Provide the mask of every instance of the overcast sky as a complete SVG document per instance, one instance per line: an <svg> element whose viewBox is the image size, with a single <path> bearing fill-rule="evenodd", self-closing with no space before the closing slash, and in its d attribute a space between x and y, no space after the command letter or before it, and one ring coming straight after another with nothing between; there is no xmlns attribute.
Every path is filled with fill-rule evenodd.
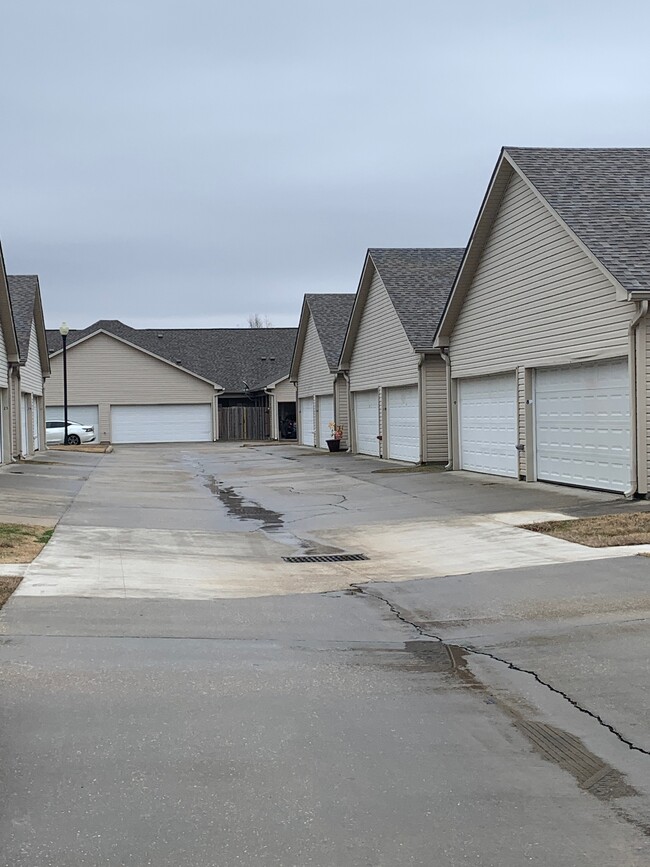
<svg viewBox="0 0 650 867"><path fill-rule="evenodd" d="M249 312L266 314L276 326L296 324L303 292L355 292L368 246L464 246L501 146L650 146L650 3L542 0L538 2L383 0L109 0L27 0L3 5L0 33L0 232L9 273L39 273L49 327L64 319L77 328L101 318L116 318L139 327L245 326Z"/></svg>

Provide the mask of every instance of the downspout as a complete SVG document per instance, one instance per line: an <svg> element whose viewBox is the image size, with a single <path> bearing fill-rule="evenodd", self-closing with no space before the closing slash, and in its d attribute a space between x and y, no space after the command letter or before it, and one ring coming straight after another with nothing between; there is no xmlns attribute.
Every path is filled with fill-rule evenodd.
<svg viewBox="0 0 650 867"><path fill-rule="evenodd" d="M418 365L418 384L419 406L419 425L420 441L419 445L420 457L420 465L426 464L427 453L426 446L427 442L426 429L427 418L426 407L426 371L424 367L425 357L424 353L420 353Z"/></svg>
<svg viewBox="0 0 650 867"><path fill-rule="evenodd" d="M452 401L451 374L451 369L449 353L444 347L439 347L439 352L446 366L447 408L448 406L447 423L448 449L448 462L445 466L445 470L453 470L453 427L452 416L453 412Z"/></svg>
<svg viewBox="0 0 650 867"><path fill-rule="evenodd" d="M630 488L624 492L624 496L629 499L633 498L637 492L638 486L638 453L637 416L638 411L637 388L637 333L640 322L647 315L649 304L647 299L638 303L637 313L630 323L628 331L629 339L629 351L630 355L629 364L630 388L631 418L631 447Z"/></svg>

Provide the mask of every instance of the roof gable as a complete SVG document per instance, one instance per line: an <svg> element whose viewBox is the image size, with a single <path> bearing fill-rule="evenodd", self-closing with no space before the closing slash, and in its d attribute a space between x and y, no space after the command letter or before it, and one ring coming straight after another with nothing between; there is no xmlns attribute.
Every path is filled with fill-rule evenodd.
<svg viewBox="0 0 650 867"><path fill-rule="evenodd" d="M17 336L20 361L21 366L26 363L28 356L33 324L36 331L41 368L45 376L50 372L46 333L41 300L39 280L37 275L9 275L7 279L13 317Z"/></svg>
<svg viewBox="0 0 650 867"><path fill-rule="evenodd" d="M297 380L310 318L314 324L329 370L334 373L338 368L339 360L355 297L353 293L311 293L304 296L297 338L291 364L291 377Z"/></svg>
<svg viewBox="0 0 650 867"><path fill-rule="evenodd" d="M435 334L464 252L463 248L370 248L367 252L341 357L341 366L348 366L374 271L379 275L410 344L415 351L425 351L432 348Z"/></svg>
<svg viewBox="0 0 650 867"><path fill-rule="evenodd" d="M222 388L228 393L241 393L247 390L258 391L287 375L297 329L286 328L240 329L134 329L117 320L101 320L83 330L71 331L68 336L68 348L72 347L81 340L101 331L124 341L172 365ZM58 331L50 330L47 335L51 354L61 351L62 341Z"/></svg>
<svg viewBox="0 0 650 867"><path fill-rule="evenodd" d="M523 148L506 147L504 152L562 220L627 292L650 292L650 148L603 149Z"/></svg>
<svg viewBox="0 0 650 867"><path fill-rule="evenodd" d="M5 348L8 360L12 362L19 362L19 353L18 340L13 315L3 254L1 244L0 246L0 326L4 339Z"/></svg>
<svg viewBox="0 0 650 867"><path fill-rule="evenodd" d="M561 149L503 148L499 157L482 203L436 337L436 345L446 345L474 276L513 172L518 174L596 266L626 299L628 293L650 293L650 149Z"/></svg>

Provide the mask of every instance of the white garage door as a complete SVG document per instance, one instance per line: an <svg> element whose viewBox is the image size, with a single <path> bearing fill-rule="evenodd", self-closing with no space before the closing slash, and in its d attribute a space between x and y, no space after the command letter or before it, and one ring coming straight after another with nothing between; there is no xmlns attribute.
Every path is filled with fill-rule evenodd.
<svg viewBox="0 0 650 867"><path fill-rule="evenodd" d="M391 388L386 391L387 411L388 445L388 458L416 463L420 462L420 431L418 386L410 386L409 387Z"/></svg>
<svg viewBox="0 0 650 867"><path fill-rule="evenodd" d="M379 432L379 420L378 393L375 389L371 391L358 392L354 394L354 404L356 447L358 453L375 456L379 456L379 442L377 438Z"/></svg>
<svg viewBox="0 0 650 867"><path fill-rule="evenodd" d="M514 374L459 380L458 401L460 456L462 469L513 477L517 477L516 385Z"/></svg>
<svg viewBox="0 0 650 867"><path fill-rule="evenodd" d="M99 441L99 414L97 405L80 406L76 405L69 405L68 410L68 420L86 426L93 426L95 431L96 437ZM47 406L46 411L46 420L64 420L64 408L61 406Z"/></svg>
<svg viewBox="0 0 650 867"><path fill-rule="evenodd" d="M621 492L626 490L630 483L630 409L628 367L626 359L609 362L537 370L535 380L535 402L537 477L543 480Z"/></svg>
<svg viewBox="0 0 650 867"><path fill-rule="evenodd" d="M319 446L327 449L326 440L333 436L328 424L334 420L334 407L333 396L318 397L319 423Z"/></svg>
<svg viewBox="0 0 650 867"><path fill-rule="evenodd" d="M313 398L300 398L300 432L302 444L311 446L315 445L314 420L314 405Z"/></svg>
<svg viewBox="0 0 650 867"><path fill-rule="evenodd" d="M210 403L197 405L154 405L112 406L111 411L111 441L117 443L203 442L212 440L212 409Z"/></svg>

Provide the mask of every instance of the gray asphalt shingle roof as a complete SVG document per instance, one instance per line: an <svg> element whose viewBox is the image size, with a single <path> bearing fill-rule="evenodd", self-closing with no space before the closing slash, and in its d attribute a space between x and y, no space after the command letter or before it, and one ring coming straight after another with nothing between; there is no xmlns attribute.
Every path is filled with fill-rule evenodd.
<svg viewBox="0 0 650 867"><path fill-rule="evenodd" d="M650 291L650 148L600 149L527 148L505 147L505 151L539 192L579 238L627 291Z"/></svg>
<svg viewBox="0 0 650 867"><path fill-rule="evenodd" d="M11 276L7 275L7 279L14 323L18 339L20 362L25 363L27 359L32 325L34 318L35 301L39 288L38 275L27 275Z"/></svg>
<svg viewBox="0 0 650 867"><path fill-rule="evenodd" d="M306 294L305 298L315 325L329 368L333 371L337 369L342 348L355 298L354 293L326 293L322 294Z"/></svg>
<svg viewBox="0 0 650 867"><path fill-rule="evenodd" d="M288 375L297 329L293 328L227 329L134 329L117 320L101 320L82 330L71 330L68 336L68 346L100 330L106 331L166 360L225 388L226 392L243 393L246 383L251 391L257 391ZM62 348L62 340L58 330L47 330L50 355Z"/></svg>
<svg viewBox="0 0 650 867"><path fill-rule="evenodd" d="M404 249L372 248L368 252L383 282L408 338L414 349L426 349L431 347L436 331L464 253L463 248L416 248Z"/></svg>

